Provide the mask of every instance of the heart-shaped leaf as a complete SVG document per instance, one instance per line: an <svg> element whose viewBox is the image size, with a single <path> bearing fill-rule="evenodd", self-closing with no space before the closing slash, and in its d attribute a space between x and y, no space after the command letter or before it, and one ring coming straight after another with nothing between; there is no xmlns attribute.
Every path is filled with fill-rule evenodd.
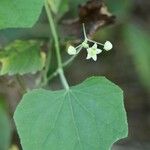
<svg viewBox="0 0 150 150"><path fill-rule="evenodd" d="M26 94L17 108L14 117L17 128L21 139L21 143L24 150L33 150L31 149L40 150L104 150L109 150L113 143L122 138L126 137L128 130L126 117L126 113L124 108L123 99L123 94L120 88L103 77L92 77L82 83L82 84L72 87L67 91L66 90L54 91L54 92L41 89L32 91Z"/></svg>

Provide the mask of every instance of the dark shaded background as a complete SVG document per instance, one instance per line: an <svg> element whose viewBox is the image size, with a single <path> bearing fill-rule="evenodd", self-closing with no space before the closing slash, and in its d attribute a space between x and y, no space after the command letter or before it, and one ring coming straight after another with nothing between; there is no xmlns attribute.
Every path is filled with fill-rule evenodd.
<svg viewBox="0 0 150 150"><path fill-rule="evenodd" d="M79 83L89 76L95 75L99 75L106 76L110 80L119 85L124 91L125 103L126 108L128 117L129 127L129 137L126 139L119 142L114 146L113 150L150 150L150 78L150 32L149 34L150 26L150 1L146 0L124 0L126 1L118 0L106 0L106 3L109 9L116 17L116 21L113 25L100 29L93 37L98 41L103 42L107 40L111 40L114 46L113 50L107 53L100 55L97 62L89 61L85 60L85 55L84 51L76 60L71 67L66 69L66 76L69 81L70 85L74 85ZM16 81L15 77L2 76L0 79L0 104L4 105L11 122L13 130L12 135L12 144L15 144L19 146L19 141L14 125L12 117L14 111L22 95L19 84ZM0 46L6 45L8 43L16 39L25 39L34 38L38 39L47 40L49 31L44 11L43 12L39 21L32 29L14 29L4 30L0 31ZM35 81L35 79L38 75L33 76L29 75L25 75L24 80L28 86L32 88ZM60 85L57 78L50 83L50 87L53 89L59 89ZM61 51L65 58L66 56L66 51ZM52 69L55 66L54 63Z"/></svg>

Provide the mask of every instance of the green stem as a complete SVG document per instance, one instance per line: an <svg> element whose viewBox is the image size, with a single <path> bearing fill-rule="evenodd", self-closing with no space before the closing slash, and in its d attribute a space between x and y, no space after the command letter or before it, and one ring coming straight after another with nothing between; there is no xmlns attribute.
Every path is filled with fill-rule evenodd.
<svg viewBox="0 0 150 150"><path fill-rule="evenodd" d="M87 39L86 31L85 28L85 24L83 22L82 26L83 24L83 28L84 38Z"/></svg>
<svg viewBox="0 0 150 150"><path fill-rule="evenodd" d="M69 90L69 86L65 77L64 73L63 68L59 68L58 70L59 76L60 74L60 78L62 82L62 83L66 90Z"/></svg>
<svg viewBox="0 0 150 150"><path fill-rule="evenodd" d="M73 56L65 62L63 63L63 67L65 67L69 65L76 57L78 55L75 55Z"/></svg>
<svg viewBox="0 0 150 150"><path fill-rule="evenodd" d="M99 45L104 46L104 44L94 41L90 39L86 39L90 42L95 43Z"/></svg>
<svg viewBox="0 0 150 150"><path fill-rule="evenodd" d="M39 87L43 87L47 85L48 81L48 77L47 76L51 62L52 52L49 50L52 48L50 48L52 44L51 40L50 43L49 41L50 45L48 49L47 57L46 61L45 68L42 72L41 81L39 85Z"/></svg>
<svg viewBox="0 0 150 150"><path fill-rule="evenodd" d="M86 33L85 24L83 22L82 26L83 24L83 31L85 40L87 40L87 41L95 43L99 45L104 46L104 44L94 41L88 38Z"/></svg>
<svg viewBox="0 0 150 150"><path fill-rule="evenodd" d="M82 45L80 43L80 45L76 47L78 49L77 54L71 57L66 61L62 63L62 67L64 68L70 64L70 62L71 64L74 59L75 59L82 49ZM49 81L53 78L57 76L59 74L59 70L57 68L47 79L47 81Z"/></svg>
<svg viewBox="0 0 150 150"><path fill-rule="evenodd" d="M47 79L47 81L49 81L58 75L58 69L52 73Z"/></svg>
<svg viewBox="0 0 150 150"><path fill-rule="evenodd" d="M52 16L50 8L48 2L45 0L45 7L49 22L52 35L54 40L56 52L57 59L58 65L58 72L62 83L65 89L68 90L69 88L69 86L65 77L63 69L61 56L60 53L60 49L58 36L55 26L54 20Z"/></svg>

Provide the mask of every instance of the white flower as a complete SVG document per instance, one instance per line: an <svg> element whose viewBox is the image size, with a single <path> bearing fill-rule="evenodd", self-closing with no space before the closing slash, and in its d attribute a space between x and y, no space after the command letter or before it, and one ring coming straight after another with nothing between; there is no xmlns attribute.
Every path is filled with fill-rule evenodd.
<svg viewBox="0 0 150 150"><path fill-rule="evenodd" d="M107 51L111 50L113 47L112 43L110 41L106 41L104 44L104 49Z"/></svg>
<svg viewBox="0 0 150 150"><path fill-rule="evenodd" d="M103 51L102 50L97 48L97 44L95 43L93 46L87 49L88 55L87 53L87 58L85 59L89 59L92 58L95 62L97 59L97 54L99 54Z"/></svg>
<svg viewBox="0 0 150 150"><path fill-rule="evenodd" d="M77 54L76 48L72 46L69 46L67 51L69 55L73 55Z"/></svg>

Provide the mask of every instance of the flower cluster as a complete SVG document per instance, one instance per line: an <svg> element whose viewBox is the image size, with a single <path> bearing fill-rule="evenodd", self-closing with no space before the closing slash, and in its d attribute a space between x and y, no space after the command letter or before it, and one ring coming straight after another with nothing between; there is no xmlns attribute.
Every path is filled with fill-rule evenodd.
<svg viewBox="0 0 150 150"><path fill-rule="evenodd" d="M68 47L68 51L67 51L69 55L77 55L83 48L87 50L87 55L86 59L90 59L92 58L95 62L97 59L97 55L101 53L103 51L101 50L104 49L103 50L108 51L112 49L113 47L112 43L110 41L106 41L104 44L96 42L87 38L84 25L83 24L84 38L85 38L83 42L79 45L77 47L71 46ZM97 46L99 45L103 48L102 49L97 48L99 47ZM89 43L92 43L93 44L90 48Z"/></svg>

